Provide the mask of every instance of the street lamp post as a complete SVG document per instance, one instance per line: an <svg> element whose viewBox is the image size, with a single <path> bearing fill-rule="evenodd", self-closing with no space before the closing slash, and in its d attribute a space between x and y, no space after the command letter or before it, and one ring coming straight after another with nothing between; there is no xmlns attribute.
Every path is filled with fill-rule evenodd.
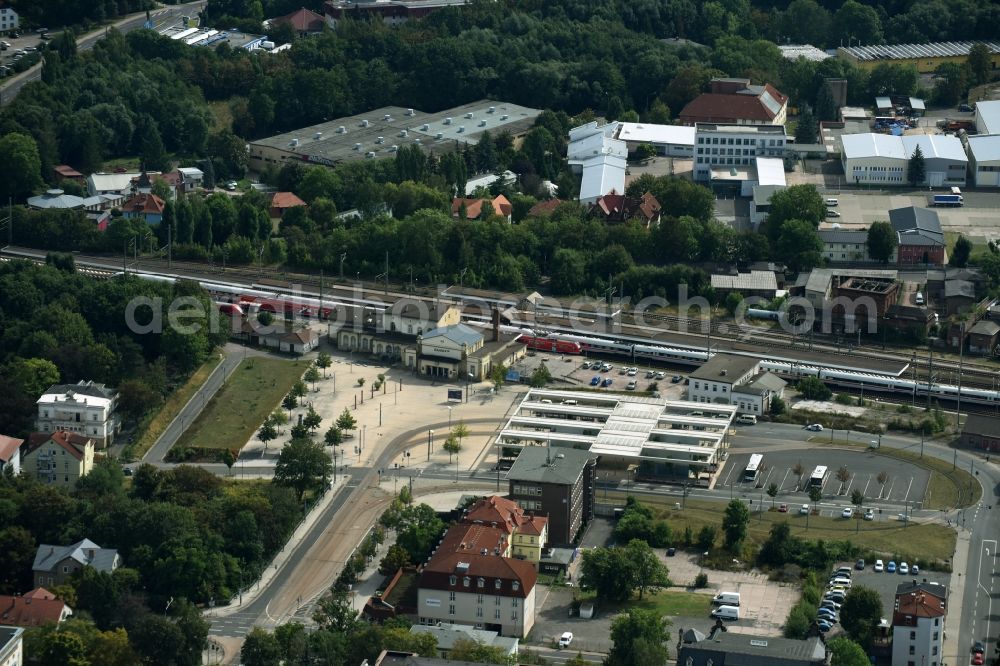
<svg viewBox="0 0 1000 666"><path fill-rule="evenodd" d="M432 448L434 429L428 430L427 451L427 460L429 463Z"/></svg>
<svg viewBox="0 0 1000 666"><path fill-rule="evenodd" d="M449 414L449 418L448 425L449 431L451 430L452 422L452 411L453 407L449 405L447 408L448 408Z"/></svg>

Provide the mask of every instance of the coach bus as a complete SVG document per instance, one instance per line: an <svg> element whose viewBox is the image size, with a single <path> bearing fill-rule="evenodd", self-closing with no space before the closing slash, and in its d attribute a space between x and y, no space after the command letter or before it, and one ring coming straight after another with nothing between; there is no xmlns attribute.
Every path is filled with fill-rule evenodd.
<svg viewBox="0 0 1000 666"><path fill-rule="evenodd" d="M827 466L817 466L810 477L809 486L812 487L822 487L825 481L827 474Z"/></svg>
<svg viewBox="0 0 1000 666"><path fill-rule="evenodd" d="M756 483L759 474L763 459L762 454L752 454L745 470L743 480L749 483Z"/></svg>

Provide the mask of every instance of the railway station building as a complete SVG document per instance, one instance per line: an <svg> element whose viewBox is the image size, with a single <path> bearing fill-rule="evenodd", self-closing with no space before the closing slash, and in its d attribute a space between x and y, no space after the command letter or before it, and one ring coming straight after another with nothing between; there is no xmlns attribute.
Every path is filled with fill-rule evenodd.
<svg viewBox="0 0 1000 666"><path fill-rule="evenodd" d="M528 447L550 447L552 455L557 455L562 448L585 451L598 459L596 474L599 479L607 481L646 481L710 486L729 445L729 429L737 410L734 406L671 400L632 393L591 392L543 389L532 389L527 393L501 430L496 442L501 465L517 458L521 450Z"/></svg>
<svg viewBox="0 0 1000 666"><path fill-rule="evenodd" d="M760 416L769 412L772 402L776 398L781 398L787 382L771 372L761 372L759 359L746 356L716 353L705 363L689 375L688 396L693 402L732 405L737 409L737 413Z"/></svg>
<svg viewBox="0 0 1000 666"><path fill-rule="evenodd" d="M965 422L960 439L960 446L992 452L1000 451L1000 417L982 414L970 414Z"/></svg>

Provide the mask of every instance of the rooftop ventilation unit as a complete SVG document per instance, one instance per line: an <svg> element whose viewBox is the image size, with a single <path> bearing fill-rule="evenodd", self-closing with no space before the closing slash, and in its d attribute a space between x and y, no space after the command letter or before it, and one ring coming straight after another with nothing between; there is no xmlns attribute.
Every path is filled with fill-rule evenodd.
<svg viewBox="0 0 1000 666"><path fill-rule="evenodd" d="M463 133L465 128L463 127L465 126L460 126L457 128L457 132L459 133Z"/></svg>
<svg viewBox="0 0 1000 666"><path fill-rule="evenodd" d="M472 112L468 112L465 114L465 118L470 119L471 119L474 117L474 113Z"/></svg>
<svg viewBox="0 0 1000 666"><path fill-rule="evenodd" d="M404 138L407 137L408 133L408 131L404 129L399 132L399 136Z"/></svg>
<svg viewBox="0 0 1000 666"><path fill-rule="evenodd" d="M396 145L392 145L389 149L390 152L397 152L398 150L398 146Z"/></svg>
<svg viewBox="0 0 1000 666"><path fill-rule="evenodd" d="M443 122L444 125L451 125L453 121L454 120L450 117L446 117Z"/></svg>
<svg viewBox="0 0 1000 666"><path fill-rule="evenodd" d="M297 147L300 141L296 138L294 138L290 141L289 145L292 147Z"/></svg>
<svg viewBox="0 0 1000 666"><path fill-rule="evenodd" d="M366 158L371 159L375 157L375 153L370 151L366 153Z"/></svg>
<svg viewBox="0 0 1000 666"><path fill-rule="evenodd" d="M345 126L339 126L337 130L338 133L341 134L345 134L346 132L347 131Z"/></svg>
<svg viewBox="0 0 1000 666"><path fill-rule="evenodd" d="M509 116L505 114L500 116L500 120L503 121L507 120L509 117Z"/></svg>
<svg viewBox="0 0 1000 666"><path fill-rule="evenodd" d="M360 126L363 127L367 127L369 126L369 122L367 119L363 119L362 121L361 119Z"/></svg>
<svg viewBox="0 0 1000 666"><path fill-rule="evenodd" d="M380 136L379 135L376 139L375 143L378 144L383 144L384 142L384 137Z"/></svg>
<svg viewBox="0 0 1000 666"><path fill-rule="evenodd" d="M494 106L490 106L487 111L487 112L491 114L495 112L495 108Z"/></svg>
<svg viewBox="0 0 1000 666"><path fill-rule="evenodd" d="M429 129L429 125L425 123L421 126L421 130L424 131L430 130Z"/></svg>
<svg viewBox="0 0 1000 666"><path fill-rule="evenodd" d="M388 122L392 120L391 116L390 114L386 114L383 116L383 120Z"/></svg>
<svg viewBox="0 0 1000 666"><path fill-rule="evenodd" d="M416 144L420 144L422 139L418 138L414 140Z"/></svg>
<svg viewBox="0 0 1000 666"><path fill-rule="evenodd" d="M443 139L443 133L439 132L435 134L435 139L439 140Z"/></svg>
<svg viewBox="0 0 1000 666"><path fill-rule="evenodd" d="M479 121L479 125L480 127L484 127L487 125L487 121L484 119Z"/></svg>
<svg viewBox="0 0 1000 666"><path fill-rule="evenodd" d="M314 136L314 140L319 140L322 138L323 134L322 132L315 132Z"/></svg>
<svg viewBox="0 0 1000 666"><path fill-rule="evenodd" d="M360 151L362 144L360 143L355 143L354 146L354 150L356 151Z"/></svg>
<svg viewBox="0 0 1000 666"><path fill-rule="evenodd" d="M414 109L410 108L409 107L406 111L406 115L411 117L415 115Z"/></svg>

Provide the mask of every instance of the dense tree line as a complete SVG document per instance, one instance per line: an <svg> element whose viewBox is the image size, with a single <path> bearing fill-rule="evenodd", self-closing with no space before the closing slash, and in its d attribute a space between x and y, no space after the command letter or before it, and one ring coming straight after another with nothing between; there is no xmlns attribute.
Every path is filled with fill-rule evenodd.
<svg viewBox="0 0 1000 666"><path fill-rule="evenodd" d="M127 664L139 662L95 657L111 643L143 657L143 663L198 664L208 627L192 604L227 600L237 591L241 581L250 583L283 544L302 514L294 491L274 483L230 484L200 468L181 466L162 472L149 465L140 466L127 486L120 466L113 460L102 460L70 490L49 485L24 476L0 478L0 545L6 557L0 583L3 593L20 593L32 588L32 563L38 544L70 544L86 537L105 547L117 548L125 566L110 574L85 567L67 583L52 590L74 608L75 616L93 623L93 627L80 626L82 646L73 641L73 655L80 651L87 660L43 663ZM61 639L46 636L46 629L37 640L48 650ZM154 655L171 657L147 662Z"/></svg>
<svg viewBox="0 0 1000 666"><path fill-rule="evenodd" d="M131 279L96 280L73 272L71 261L56 261L60 268L11 261L0 266L0 391L5 397L0 408L0 432L9 435L22 435L31 428L35 401L50 384L91 380L112 385L121 391L120 408L126 417L138 417L157 405L177 381L183 378L208 357L210 351L226 339L225 327L212 331L208 325L187 336L168 326L167 310L176 297L189 297L208 314L216 312L206 293L194 283L180 282L174 285ZM154 299L155 313L164 323L162 334L130 326L125 314L129 303L135 299ZM136 309L136 324L145 325L153 321L154 307Z"/></svg>
<svg viewBox="0 0 1000 666"><path fill-rule="evenodd" d="M67 25L85 25L113 20L130 13L152 9L156 4L151 0L9 0L8 4L12 6L20 15L22 27L42 27L55 28Z"/></svg>

